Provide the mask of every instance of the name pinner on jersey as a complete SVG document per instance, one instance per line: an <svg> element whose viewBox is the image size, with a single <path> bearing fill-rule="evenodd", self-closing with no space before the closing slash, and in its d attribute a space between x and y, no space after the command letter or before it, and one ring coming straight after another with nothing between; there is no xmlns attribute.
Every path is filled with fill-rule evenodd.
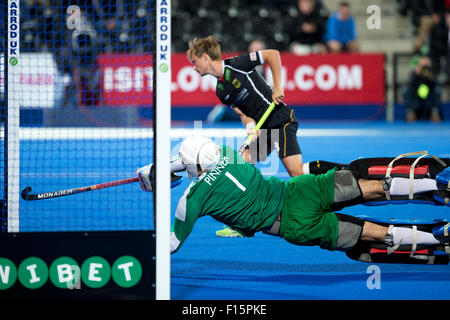
<svg viewBox="0 0 450 320"><path fill-rule="evenodd" d="M215 181L217 177L218 176L219 176L224 168L228 165L230 158L225 156L224 156L220 162L218 163L216 167L209 171L203 180L209 185L211 186L211 182Z"/></svg>

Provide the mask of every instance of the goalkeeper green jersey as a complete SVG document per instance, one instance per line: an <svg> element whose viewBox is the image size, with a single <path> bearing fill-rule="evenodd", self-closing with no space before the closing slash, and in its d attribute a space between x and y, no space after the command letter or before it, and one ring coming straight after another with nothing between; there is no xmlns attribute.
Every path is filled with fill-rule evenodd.
<svg viewBox="0 0 450 320"><path fill-rule="evenodd" d="M282 210L286 188L286 182L275 177L264 178L258 169L248 163L234 150L226 146L222 146L220 159L217 166L202 174L190 184L179 201L176 211L171 236L171 253L177 251L191 232L198 218L208 215L219 221L224 223L247 236L251 236L256 232L271 227Z"/></svg>

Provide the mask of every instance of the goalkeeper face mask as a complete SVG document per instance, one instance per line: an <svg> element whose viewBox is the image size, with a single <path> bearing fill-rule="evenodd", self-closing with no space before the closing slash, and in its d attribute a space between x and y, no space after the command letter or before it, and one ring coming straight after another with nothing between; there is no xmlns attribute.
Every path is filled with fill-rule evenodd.
<svg viewBox="0 0 450 320"><path fill-rule="evenodd" d="M199 167L201 172L216 166L220 158L220 149L211 139L199 136L193 136L195 137L190 137L184 140L180 148L179 154L182 162L188 174L189 178L198 177L199 173L198 168Z"/></svg>

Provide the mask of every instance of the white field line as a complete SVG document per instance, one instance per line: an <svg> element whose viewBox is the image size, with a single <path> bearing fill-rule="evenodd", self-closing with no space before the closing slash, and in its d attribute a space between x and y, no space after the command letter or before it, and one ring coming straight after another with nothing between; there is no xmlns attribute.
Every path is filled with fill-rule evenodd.
<svg viewBox="0 0 450 320"><path fill-rule="evenodd" d="M90 139L94 140L101 139L146 139L153 138L153 133L152 129L146 128L20 128L20 140L83 140ZM338 129L334 128L316 129L304 129L300 128L296 135L300 137L350 137L354 136L359 137L395 136L410 137L437 135L442 137L446 136L450 136L450 128L431 132L426 129L411 129L405 130L400 128L388 129L383 128L377 129ZM179 139L193 135L202 135L212 137L222 137L226 138L237 137L246 137L246 131L242 128L206 128L194 129L176 128L170 130L172 139Z"/></svg>

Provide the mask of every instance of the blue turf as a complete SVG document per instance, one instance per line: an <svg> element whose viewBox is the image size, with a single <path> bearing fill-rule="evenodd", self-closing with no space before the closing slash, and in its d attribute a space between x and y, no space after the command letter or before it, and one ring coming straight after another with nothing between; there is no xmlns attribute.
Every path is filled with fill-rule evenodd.
<svg viewBox="0 0 450 320"><path fill-rule="evenodd" d="M316 247L300 247L289 244L283 240L260 234L252 238L217 238L214 232L223 225L206 216L199 220L193 232L179 252L172 256L172 299L179 299L431 299L436 300L450 298L447 288L450 284L450 266L402 265L379 264L381 289L369 289L367 283L373 273L368 269L371 265L351 260L342 253L325 251ZM299 137L304 162L319 159L341 162L348 162L359 157L395 156L399 154L414 151L428 150L431 154L442 157L450 157L450 124L433 125L422 123L414 125L399 124L369 123L364 125L358 124L324 124L322 128L379 130L377 135L333 137ZM448 207L406 204L377 207L358 206L347 208L341 212L356 215L368 215L376 217L417 218L429 219L438 218L450 218ZM176 199L185 188L179 188L173 192L174 199L171 206L176 206ZM319 125L307 125L299 128L316 129ZM279 176L286 176L282 171Z"/></svg>
<svg viewBox="0 0 450 320"><path fill-rule="evenodd" d="M342 253L325 251L319 248L294 246L281 239L259 234L252 238L220 238L215 236L215 231L222 228L222 224L207 216L199 220L190 236L178 252L172 256L171 272L172 276L171 299L434 299L449 299L450 266L402 265L379 264L381 289L369 289L367 283L370 279L370 265L351 260ZM150 195L141 191L137 183L64 198L30 203L21 200L21 227L23 231L43 230L72 230L145 229L152 228L152 204ZM450 157L450 123L436 124L421 123L412 125L401 123L360 123L334 124L325 123L301 125L299 133L303 129L349 129L362 130L361 136L299 136L304 162L319 159L340 162L349 162L359 157L395 156L401 153L425 150L438 157ZM25 155L30 152L40 152L43 160L55 158L55 150L28 140L21 144L21 167L30 169L22 171L21 188L27 185L46 187L52 189L67 188L54 174L66 175L72 173L72 187L133 176L135 169L150 162L151 149L134 148L129 152L129 145L116 144L118 154L126 150L131 156L125 161L117 161L114 155L104 160L103 145L95 141L88 141L82 144L70 142L60 142L59 149L73 155L63 168L48 167L47 176L35 175L34 171L46 164L44 160L36 163ZM441 218L450 219L448 207L406 204L369 207L362 205L344 209L344 213L377 217L414 218L428 219ZM172 190L172 212L189 182L186 176L181 185ZM286 178L286 172L280 164L279 178ZM174 141L172 147L180 142ZM227 128L232 125L222 125Z"/></svg>

